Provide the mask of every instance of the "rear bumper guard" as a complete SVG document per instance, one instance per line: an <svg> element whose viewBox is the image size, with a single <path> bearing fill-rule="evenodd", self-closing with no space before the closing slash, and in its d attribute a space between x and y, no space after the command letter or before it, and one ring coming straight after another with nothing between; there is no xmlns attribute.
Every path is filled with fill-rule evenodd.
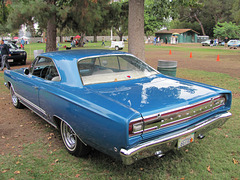
<svg viewBox="0 0 240 180"><path fill-rule="evenodd" d="M232 114L229 112L225 112L227 113L220 114L210 118L189 128L179 131L175 133L171 133L170 135L162 136L159 138L140 144L132 148L127 150L125 149L121 149L120 151L120 155L124 165L129 165L133 163L138 160L148 157L156 155L161 156L160 154L166 153L168 151L175 148L179 138L184 137L193 133L194 133L194 138L196 138L200 135L201 136L212 129L219 127L220 127L230 118Z"/></svg>

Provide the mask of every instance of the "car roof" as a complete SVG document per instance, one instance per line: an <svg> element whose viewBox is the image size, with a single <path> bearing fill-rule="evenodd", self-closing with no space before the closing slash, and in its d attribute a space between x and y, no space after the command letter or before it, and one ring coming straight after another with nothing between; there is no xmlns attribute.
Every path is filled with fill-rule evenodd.
<svg viewBox="0 0 240 180"><path fill-rule="evenodd" d="M98 49L79 49L77 50L70 50L58 51L43 53L39 56L43 56L51 58L55 60L55 61L59 61L64 60L64 61L68 60L71 61L75 59L79 59L84 58L95 56L101 56L106 55L104 56L113 55L130 55L130 54L125 52L112 50Z"/></svg>

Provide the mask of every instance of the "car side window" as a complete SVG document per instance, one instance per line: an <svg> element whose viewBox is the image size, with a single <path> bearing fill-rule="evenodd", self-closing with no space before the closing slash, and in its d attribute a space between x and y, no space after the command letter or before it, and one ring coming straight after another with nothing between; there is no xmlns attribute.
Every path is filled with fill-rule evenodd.
<svg viewBox="0 0 240 180"><path fill-rule="evenodd" d="M39 57L41 58L35 59L35 60L30 68L30 73L35 76L48 80L53 81L60 81L60 78L56 67L52 60L48 58L43 57Z"/></svg>

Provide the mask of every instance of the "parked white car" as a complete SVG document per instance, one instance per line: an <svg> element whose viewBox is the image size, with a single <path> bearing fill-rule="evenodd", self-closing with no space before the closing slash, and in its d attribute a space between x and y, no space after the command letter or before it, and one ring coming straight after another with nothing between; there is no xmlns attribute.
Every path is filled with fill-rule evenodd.
<svg viewBox="0 0 240 180"><path fill-rule="evenodd" d="M109 48L115 48L115 50L120 50L124 48L124 41L111 41L111 47Z"/></svg>
<svg viewBox="0 0 240 180"><path fill-rule="evenodd" d="M206 40L206 41L201 42L202 46L210 46L210 40Z"/></svg>
<svg viewBox="0 0 240 180"><path fill-rule="evenodd" d="M240 47L240 40L230 40L231 41L228 41L227 45L229 46L227 47L234 48Z"/></svg>

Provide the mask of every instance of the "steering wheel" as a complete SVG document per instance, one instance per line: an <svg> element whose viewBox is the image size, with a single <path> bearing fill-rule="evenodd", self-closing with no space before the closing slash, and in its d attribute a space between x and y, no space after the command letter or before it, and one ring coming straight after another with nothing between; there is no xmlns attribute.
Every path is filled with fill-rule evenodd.
<svg viewBox="0 0 240 180"><path fill-rule="evenodd" d="M49 67L50 66L47 66L45 67L41 70L40 75L41 78L45 78L47 71Z"/></svg>

